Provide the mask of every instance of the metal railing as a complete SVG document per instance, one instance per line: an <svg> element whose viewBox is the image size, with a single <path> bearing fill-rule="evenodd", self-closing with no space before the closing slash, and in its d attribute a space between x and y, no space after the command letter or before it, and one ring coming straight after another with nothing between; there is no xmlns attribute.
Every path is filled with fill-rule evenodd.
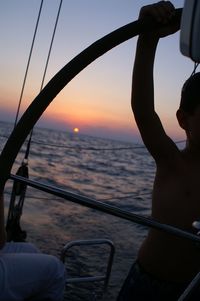
<svg viewBox="0 0 200 301"><path fill-rule="evenodd" d="M103 281L104 283L103 289L103 293L105 293L107 289L110 277L112 266L115 250L115 249L114 245L112 241L107 239L91 239L89 240L78 240L72 241L66 244L63 248L61 255L61 261L64 263L66 259L68 251L73 247L88 246L106 245L109 246L110 250L107 263L106 271L104 275L83 276L70 277L68 274L66 280L66 285L70 283L90 282Z"/></svg>

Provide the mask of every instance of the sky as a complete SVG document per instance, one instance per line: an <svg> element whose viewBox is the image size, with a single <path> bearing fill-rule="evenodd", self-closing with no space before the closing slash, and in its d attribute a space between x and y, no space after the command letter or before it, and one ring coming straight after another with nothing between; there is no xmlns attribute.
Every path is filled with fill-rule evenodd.
<svg viewBox="0 0 200 301"><path fill-rule="evenodd" d="M137 38L133 38L111 50L91 64L71 81L59 94L53 101L42 116L37 125L72 132L75 127L79 128L80 133L95 136L137 142L141 141L132 113L130 104L131 86L131 78ZM114 30L137 19L140 8L144 5L152 4L152 1L126 0L63 0L61 11L45 80L45 84L68 62L88 46L100 38ZM33 36L41 0L0 0L0 39L1 43L0 58L0 120L14 122ZM167 133L175 140L184 140L184 132L179 128L176 118L176 111L179 105L181 86L193 70L193 62L188 58L182 55L179 48L180 32L172 36L162 39L159 44L156 56L155 67L155 99L156 109ZM40 91L41 83L60 0L44 0L42 11L20 110L20 116ZM174 0L172 2L176 8L183 7L184 0Z"/></svg>

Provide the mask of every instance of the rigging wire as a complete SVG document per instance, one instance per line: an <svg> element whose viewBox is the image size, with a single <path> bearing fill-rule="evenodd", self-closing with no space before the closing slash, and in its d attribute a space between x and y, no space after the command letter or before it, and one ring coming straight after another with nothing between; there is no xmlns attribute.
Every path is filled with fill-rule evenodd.
<svg viewBox="0 0 200 301"><path fill-rule="evenodd" d="M23 96L24 92L24 90L27 78L29 68L32 55L34 45L37 31L40 18L43 4L43 0L41 0L41 2L39 10L37 19L35 28L34 33L30 50L28 59L26 68L23 82L21 91L19 100L17 109L16 116L14 124L14 126L15 128L18 120L19 114L19 113Z"/></svg>
<svg viewBox="0 0 200 301"><path fill-rule="evenodd" d="M14 181L12 189L11 198L9 206L7 221L6 227L7 233L7 240L10 241L12 240L17 241L25 241L26 237L26 231L22 231L20 224L20 220L22 213L24 201L26 193L27 185L25 184L22 185L16 181ZM20 108L25 86L26 81L33 49L34 44L42 9L43 4L43 0L41 0L41 3L37 19L36 25L32 42L29 56L26 69L23 83L19 102L15 121L14 128L16 127ZM28 160L30 149L32 136L33 132L33 127L30 132L29 138L27 144L24 158L17 172L21 176L28 178ZM60 0L60 4L58 10L51 41L47 58L42 80L41 85L40 92L42 90L47 69L52 48L56 30L63 0ZM16 202L16 197L18 197L18 202Z"/></svg>
<svg viewBox="0 0 200 301"><path fill-rule="evenodd" d="M42 80L41 84L40 91L41 92L43 88L44 82L45 79L48 66L51 53L54 40L56 31L59 18L61 10L63 0L60 0L60 4L59 5L57 14L56 19L52 36L49 49L45 66ZM33 132L33 128L30 133L28 142L26 151L25 158L27 160L29 155L31 143Z"/></svg>
<svg viewBox="0 0 200 301"><path fill-rule="evenodd" d="M44 82L46 75L48 65L51 53L54 40L56 31L59 18L62 5L63 0L61 0L59 6L56 19L53 32L51 41L48 54L45 67L43 77L42 79L40 91L43 89Z"/></svg>
<svg viewBox="0 0 200 301"><path fill-rule="evenodd" d="M25 184L22 185L16 181L14 181L13 184L7 218L6 228L7 234L7 241L25 241L26 237L26 232L21 229L20 223L20 219L23 211L23 207L26 191L27 185ZM43 4L43 0L41 0L33 37L30 50L26 68L24 77L20 96L17 109L16 116L14 124L14 128L16 127L19 115L19 113L24 92L26 82L30 64L31 59L36 36L41 15ZM17 172L17 174L21 175L28 178L28 161L24 159L22 163ZM16 198L19 198L17 203Z"/></svg>

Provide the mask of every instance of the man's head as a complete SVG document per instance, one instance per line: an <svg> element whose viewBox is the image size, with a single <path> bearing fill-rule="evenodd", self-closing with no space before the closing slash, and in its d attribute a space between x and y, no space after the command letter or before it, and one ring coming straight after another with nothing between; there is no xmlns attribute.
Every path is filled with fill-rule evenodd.
<svg viewBox="0 0 200 301"><path fill-rule="evenodd" d="M181 95L181 99L180 106L177 112L177 117L180 127L185 130L188 140L194 139L199 142L200 138L200 72L193 75L187 80L183 86Z"/></svg>
<svg viewBox="0 0 200 301"><path fill-rule="evenodd" d="M193 74L189 79L187 79L183 86L181 94L180 110L181 108L185 113L192 114L193 114L195 110L200 104L200 72Z"/></svg>

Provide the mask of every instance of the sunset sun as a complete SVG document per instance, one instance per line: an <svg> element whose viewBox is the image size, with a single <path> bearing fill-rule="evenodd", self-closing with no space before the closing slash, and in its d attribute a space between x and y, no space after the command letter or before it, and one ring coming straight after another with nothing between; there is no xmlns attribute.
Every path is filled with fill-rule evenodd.
<svg viewBox="0 0 200 301"><path fill-rule="evenodd" d="M79 128L75 127L73 130L74 133L78 133L79 132Z"/></svg>

